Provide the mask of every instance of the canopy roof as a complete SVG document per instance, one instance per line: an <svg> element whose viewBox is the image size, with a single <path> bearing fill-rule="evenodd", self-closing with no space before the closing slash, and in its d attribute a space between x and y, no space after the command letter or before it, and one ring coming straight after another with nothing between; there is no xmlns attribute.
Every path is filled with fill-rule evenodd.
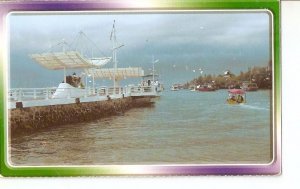
<svg viewBox="0 0 300 189"><path fill-rule="evenodd" d="M111 59L111 57L103 57L99 58L87 59L83 57L76 51L68 51L64 52L46 53L38 54L34 54L30 55L31 58L39 64L43 66L48 69L55 70L64 69L85 68L89 68L98 67L107 64Z"/></svg>
<svg viewBox="0 0 300 189"><path fill-rule="evenodd" d="M227 91L230 93L235 94L245 94L245 91L241 89L231 89Z"/></svg>
<svg viewBox="0 0 300 189"><path fill-rule="evenodd" d="M144 71L142 68L138 67L131 67L127 68L117 68L115 74L116 81L117 80L121 80L129 78L140 77L144 76ZM114 68L104 68L100 69L89 69L85 70L86 73L94 76L94 78L104 78L113 79L114 77Z"/></svg>
<svg viewBox="0 0 300 189"><path fill-rule="evenodd" d="M153 77L153 74L150 74L142 76L143 78L152 77ZM154 77L159 77L159 75L158 74L154 74Z"/></svg>

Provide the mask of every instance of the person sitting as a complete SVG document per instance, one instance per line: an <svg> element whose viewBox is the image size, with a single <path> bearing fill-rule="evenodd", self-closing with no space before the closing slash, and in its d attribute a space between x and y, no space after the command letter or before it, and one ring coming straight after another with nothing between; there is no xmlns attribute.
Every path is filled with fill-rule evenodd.
<svg viewBox="0 0 300 189"><path fill-rule="evenodd" d="M241 102L241 103L245 101L244 100L243 96L240 96Z"/></svg>
<svg viewBox="0 0 300 189"><path fill-rule="evenodd" d="M230 100L235 101L236 101L236 99L234 95L231 95L230 98Z"/></svg>
<svg viewBox="0 0 300 189"><path fill-rule="evenodd" d="M238 95L237 101L238 103L242 103L243 101L243 97L240 95Z"/></svg>

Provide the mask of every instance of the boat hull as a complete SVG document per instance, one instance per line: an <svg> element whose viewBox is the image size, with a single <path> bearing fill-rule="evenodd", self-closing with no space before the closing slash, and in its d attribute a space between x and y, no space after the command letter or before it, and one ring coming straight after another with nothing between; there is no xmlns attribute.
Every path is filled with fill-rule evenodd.
<svg viewBox="0 0 300 189"><path fill-rule="evenodd" d="M86 90L84 89L76 88L67 83L60 83L54 94L52 96L53 99L57 99L70 98L78 98L84 96L86 94Z"/></svg>
<svg viewBox="0 0 300 189"><path fill-rule="evenodd" d="M198 91L207 92L211 92L216 90L212 88L211 88L199 88Z"/></svg>
<svg viewBox="0 0 300 189"><path fill-rule="evenodd" d="M246 88L245 91L257 91L259 89L256 87L248 87L250 88Z"/></svg>
<svg viewBox="0 0 300 189"><path fill-rule="evenodd" d="M227 103L230 104L234 105L235 104L244 104L245 102L246 101L239 102L235 101L237 100L227 99Z"/></svg>

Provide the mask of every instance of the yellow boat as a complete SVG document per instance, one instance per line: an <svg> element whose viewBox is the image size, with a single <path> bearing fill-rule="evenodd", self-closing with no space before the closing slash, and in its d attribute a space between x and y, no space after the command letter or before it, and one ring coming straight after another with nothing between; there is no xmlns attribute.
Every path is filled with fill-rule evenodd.
<svg viewBox="0 0 300 189"><path fill-rule="evenodd" d="M228 94L227 103L230 104L239 104L246 103L246 94L244 90L240 89L230 89L229 91L228 89Z"/></svg>

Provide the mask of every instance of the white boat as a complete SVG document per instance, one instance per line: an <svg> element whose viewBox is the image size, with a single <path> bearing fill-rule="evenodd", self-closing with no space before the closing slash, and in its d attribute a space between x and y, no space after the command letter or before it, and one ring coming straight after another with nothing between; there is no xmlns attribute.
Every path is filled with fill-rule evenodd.
<svg viewBox="0 0 300 189"><path fill-rule="evenodd" d="M193 86L188 89L191 91L196 91L196 86L193 85Z"/></svg>
<svg viewBox="0 0 300 189"><path fill-rule="evenodd" d="M85 89L77 88L74 87L67 83L60 83L54 94L52 96L53 99L70 98L79 98L84 96L85 94Z"/></svg>
<svg viewBox="0 0 300 189"><path fill-rule="evenodd" d="M154 87L156 92L162 92L164 89L163 85L159 80L159 75L157 74L155 74L155 70L154 67L155 63L159 62L159 60L154 60L154 56L152 56L152 73L147 75L142 76L142 79L141 86L146 86L151 87L149 86L153 87L152 86Z"/></svg>
<svg viewBox="0 0 300 189"><path fill-rule="evenodd" d="M159 81L158 77L159 79L159 75L158 75L148 74L150 75L146 75L142 76L142 80L143 78L141 85L144 86L154 86L156 91L158 92L162 92L164 89L163 84Z"/></svg>
<svg viewBox="0 0 300 189"><path fill-rule="evenodd" d="M179 86L175 84L171 86L171 91L178 91L179 90Z"/></svg>
<svg viewBox="0 0 300 189"><path fill-rule="evenodd" d="M123 88L119 86L119 82L124 79L131 78L135 78L144 76L144 71L142 68L138 67L118 68L117 63L117 50L124 46L117 43L116 39L115 26L115 22L114 22L112 31L110 37L113 43L112 46L113 46L112 51L113 57L86 58L80 53L76 51L66 51L64 46L62 52L34 54L30 55L31 58L39 64L48 69L53 70L64 70L64 81L60 83L54 94L50 97L55 99L70 98L77 98L95 94L95 79L110 79L113 81L112 94L120 94L120 89ZM84 69L85 85L82 84L81 77L77 76L74 74L71 76L66 76L66 69ZM110 62L114 63L113 64L113 68L103 68L101 67ZM158 83L153 80L152 85L156 86L158 92L162 86ZM88 84L87 80L88 76L92 78L92 86L88 88ZM153 62L153 72L154 70L154 65L158 60ZM84 35L83 32L80 32L80 35ZM61 44L65 45L66 41Z"/></svg>

